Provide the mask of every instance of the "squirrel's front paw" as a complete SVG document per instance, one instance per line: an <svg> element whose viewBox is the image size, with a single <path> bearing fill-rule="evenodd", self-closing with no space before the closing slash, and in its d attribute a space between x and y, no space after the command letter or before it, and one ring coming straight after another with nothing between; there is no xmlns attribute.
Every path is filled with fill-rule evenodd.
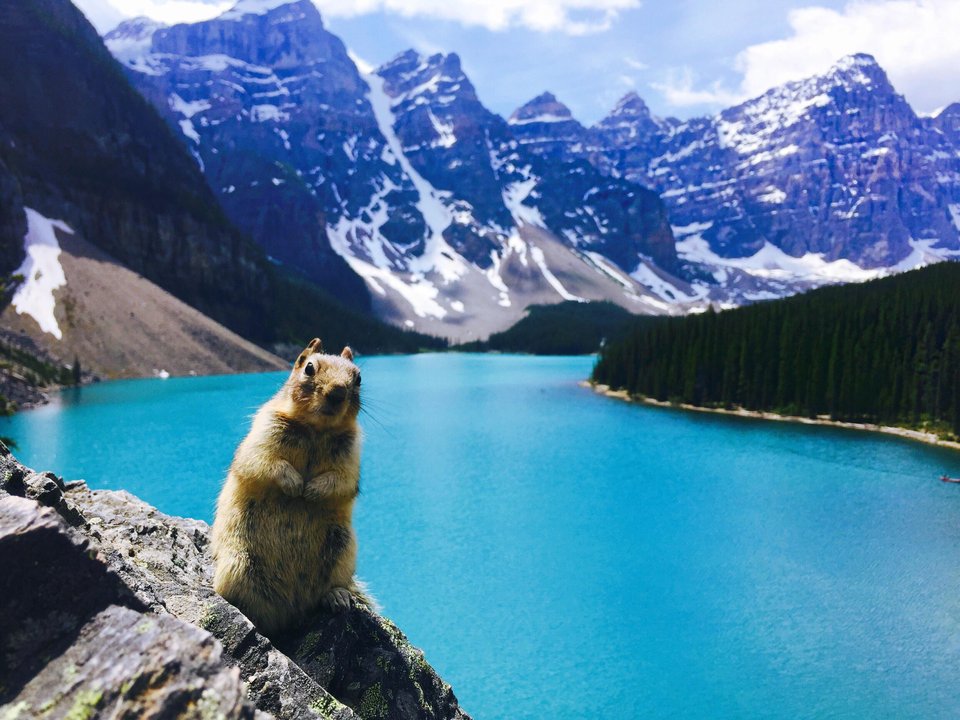
<svg viewBox="0 0 960 720"><path fill-rule="evenodd" d="M281 473L278 478L278 484L283 493L292 497L298 497L302 495L304 491L304 482L302 476L291 467L286 469L285 472Z"/></svg>
<svg viewBox="0 0 960 720"><path fill-rule="evenodd" d="M331 488L337 478L333 472L327 472L316 476L305 483L303 492L304 498L310 501L316 501L321 499L330 494Z"/></svg>

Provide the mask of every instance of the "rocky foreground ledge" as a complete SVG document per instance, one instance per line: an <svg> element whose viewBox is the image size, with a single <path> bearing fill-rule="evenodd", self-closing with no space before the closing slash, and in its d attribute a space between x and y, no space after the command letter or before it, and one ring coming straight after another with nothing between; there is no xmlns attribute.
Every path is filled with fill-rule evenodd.
<svg viewBox="0 0 960 720"><path fill-rule="evenodd" d="M212 591L208 525L199 521L167 516L126 492L92 491L82 482L65 482L51 473L36 473L24 467L0 443L0 719L23 718L288 718L467 719L450 687L435 672L392 622L362 607L338 615L318 614L302 629L273 643L261 636L242 613Z"/></svg>

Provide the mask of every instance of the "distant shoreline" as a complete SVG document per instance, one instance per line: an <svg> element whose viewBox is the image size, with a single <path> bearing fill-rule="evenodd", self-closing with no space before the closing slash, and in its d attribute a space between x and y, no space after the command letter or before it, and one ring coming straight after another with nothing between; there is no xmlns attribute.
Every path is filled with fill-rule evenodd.
<svg viewBox="0 0 960 720"><path fill-rule="evenodd" d="M665 407L693 411L759 419L773 421L825 426L868 431L891 435L932 445L960 451L960 442L944 440L940 439L936 434L894 426L837 421L827 419L785 415L769 412L747 410L742 408L732 410L721 408L710 408L683 403L679 404L631 395L626 390L613 390L609 386L585 380L578 383L583 387L592 389L599 394L628 402L638 402L657 407Z"/></svg>

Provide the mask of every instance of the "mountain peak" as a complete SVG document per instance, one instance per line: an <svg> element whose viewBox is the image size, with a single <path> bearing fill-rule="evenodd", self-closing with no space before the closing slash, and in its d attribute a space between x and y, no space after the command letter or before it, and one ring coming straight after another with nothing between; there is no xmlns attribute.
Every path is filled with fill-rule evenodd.
<svg viewBox="0 0 960 720"><path fill-rule="evenodd" d="M235 5L217 18L221 20L237 20L243 17L251 15L265 15L279 8L289 5L298 5L309 6L315 10L311 0L240 0Z"/></svg>
<svg viewBox="0 0 960 720"><path fill-rule="evenodd" d="M153 36L151 51L153 55L172 55L178 57L193 57L221 55L258 66L284 68L304 68L309 65L332 62L355 73L355 67L348 57L345 47L340 39L325 30L320 13L311 0L241 0L230 10L215 18L195 23L178 24L158 31Z"/></svg>
<svg viewBox="0 0 960 720"><path fill-rule="evenodd" d="M866 53L854 53L843 57L834 64L835 68L845 69L855 67L880 67L876 59L873 55Z"/></svg>
<svg viewBox="0 0 960 720"><path fill-rule="evenodd" d="M838 60L823 77L842 85L849 86L855 85L868 86L876 85L880 86L889 85L889 81L885 72L873 56L865 53L858 53L845 56Z"/></svg>
<svg viewBox="0 0 960 720"><path fill-rule="evenodd" d="M759 122L763 127L762 134L774 133L780 128L792 125L815 109L839 103L846 105L862 103L869 97L876 102L892 101L896 94L885 72L873 56L861 52L843 57L824 73L793 81L772 88L764 94L722 111L718 117L734 121L742 116L751 118L750 122ZM840 96L849 96L853 99L840 100ZM898 96L900 102L906 102Z"/></svg>
<svg viewBox="0 0 960 720"><path fill-rule="evenodd" d="M122 22L104 36L104 42L112 54L119 60L125 63L147 54L150 50L153 36L157 31L167 27L167 25L144 16L138 16Z"/></svg>
<svg viewBox="0 0 960 720"><path fill-rule="evenodd" d="M557 99L551 92L547 91L532 99L513 112L508 121L512 126L534 122L556 122L575 121L569 108Z"/></svg>
<svg viewBox="0 0 960 720"><path fill-rule="evenodd" d="M377 75L384 75L397 73L408 75L415 73L422 73L429 70L443 70L448 76L459 76L463 74L460 58L456 53L443 54L439 52L429 56L423 55L413 49L408 49L382 65L376 70Z"/></svg>
<svg viewBox="0 0 960 720"><path fill-rule="evenodd" d="M135 38L139 39L161 28L166 27L166 24L152 19L145 16L138 16L121 21L114 29L104 35L105 39Z"/></svg>
<svg viewBox="0 0 960 720"><path fill-rule="evenodd" d="M461 100L476 101L476 91L469 79L463 72L459 56L455 53L436 53L427 57L411 49L400 54L375 70L375 74L385 79L385 90L398 102L402 100L424 102L416 99L429 97L444 98L443 105L456 98Z"/></svg>
<svg viewBox="0 0 960 720"><path fill-rule="evenodd" d="M642 98L634 91L630 91L620 99L612 111L605 117L597 123L596 128L606 131L627 132L629 137L636 137L640 134L647 137L661 129L663 122L657 118L653 117L648 107Z"/></svg>
<svg viewBox="0 0 960 720"><path fill-rule="evenodd" d="M948 105L940 110L934 117L935 119L948 118L960 118L960 102L956 102Z"/></svg>
<svg viewBox="0 0 960 720"><path fill-rule="evenodd" d="M620 99L610 114L610 117L629 118L634 119L649 119L651 116L650 111L644 100L634 91L630 91Z"/></svg>
<svg viewBox="0 0 960 720"><path fill-rule="evenodd" d="M947 134L956 140L960 140L960 103L953 103L940 110L935 116L930 119L932 126Z"/></svg>
<svg viewBox="0 0 960 720"><path fill-rule="evenodd" d="M462 72L461 60L458 54L454 52L452 52L440 57L442 57L442 62L446 71L450 74L461 74Z"/></svg>

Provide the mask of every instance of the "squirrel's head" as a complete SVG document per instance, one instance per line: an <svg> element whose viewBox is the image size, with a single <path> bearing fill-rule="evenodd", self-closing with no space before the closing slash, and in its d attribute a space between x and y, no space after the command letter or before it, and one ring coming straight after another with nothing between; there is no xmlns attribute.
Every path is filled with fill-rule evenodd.
<svg viewBox="0 0 960 720"><path fill-rule="evenodd" d="M360 409L360 391L361 377L359 368L353 363L354 354L349 347L345 347L339 355L324 354L320 338L314 338L296 359L289 379L291 399L298 412L311 422L323 425L335 425L355 419Z"/></svg>

